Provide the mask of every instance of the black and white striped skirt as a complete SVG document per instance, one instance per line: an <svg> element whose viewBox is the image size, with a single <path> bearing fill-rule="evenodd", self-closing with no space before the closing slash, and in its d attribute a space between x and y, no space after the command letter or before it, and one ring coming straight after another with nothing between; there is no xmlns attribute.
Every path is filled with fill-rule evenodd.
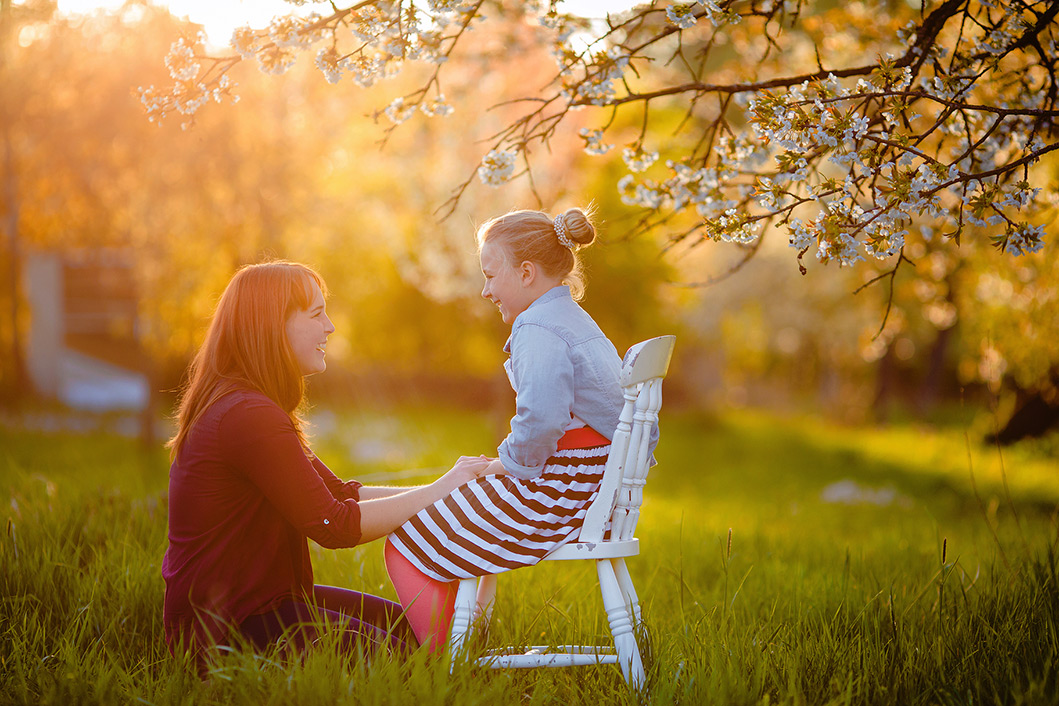
<svg viewBox="0 0 1059 706"><path fill-rule="evenodd" d="M602 479L610 446L606 444L587 448L562 449L549 459L539 477L527 480L506 476L488 476L465 484L415 515L389 537L394 547L424 574L436 580L446 581L498 573L520 567L534 565L550 552L576 537L589 506L596 496Z"/></svg>

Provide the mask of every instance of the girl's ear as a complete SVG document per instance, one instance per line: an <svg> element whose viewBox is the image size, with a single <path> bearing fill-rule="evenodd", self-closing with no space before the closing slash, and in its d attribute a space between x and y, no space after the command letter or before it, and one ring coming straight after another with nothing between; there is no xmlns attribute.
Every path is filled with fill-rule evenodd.
<svg viewBox="0 0 1059 706"><path fill-rule="evenodd" d="M532 285L536 278L537 272L537 268L536 264L530 261L523 261L518 268L518 274L522 287L528 287Z"/></svg>

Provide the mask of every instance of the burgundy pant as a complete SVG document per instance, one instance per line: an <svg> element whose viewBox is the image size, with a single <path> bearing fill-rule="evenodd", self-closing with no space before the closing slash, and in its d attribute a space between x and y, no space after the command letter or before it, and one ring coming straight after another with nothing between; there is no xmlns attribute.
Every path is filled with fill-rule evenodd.
<svg viewBox="0 0 1059 706"><path fill-rule="evenodd" d="M341 642L344 649L356 650L358 646L369 652L389 651L407 653L419 646L414 633L402 614L402 605L371 595L329 586L315 585L311 603L299 600L285 600L272 612L248 617L240 624L238 632L258 649L264 649L286 635L299 651L319 640L321 622L327 623L330 629L342 631Z"/></svg>

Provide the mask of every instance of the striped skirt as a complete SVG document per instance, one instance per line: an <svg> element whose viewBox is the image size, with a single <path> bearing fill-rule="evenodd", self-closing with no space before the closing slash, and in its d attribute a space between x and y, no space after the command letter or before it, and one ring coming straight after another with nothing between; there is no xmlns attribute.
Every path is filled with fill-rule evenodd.
<svg viewBox="0 0 1059 706"><path fill-rule="evenodd" d="M572 445L571 439L587 435L569 433L560 440L559 449L547 462L540 476L529 481L507 476L488 476L465 484L415 515L389 537L394 547L424 574L436 580L446 581L498 573L520 567L534 565L550 552L577 536L589 505L596 497L604 472L609 446L605 438L588 430L578 431L589 431L595 445L583 448L563 448Z"/></svg>

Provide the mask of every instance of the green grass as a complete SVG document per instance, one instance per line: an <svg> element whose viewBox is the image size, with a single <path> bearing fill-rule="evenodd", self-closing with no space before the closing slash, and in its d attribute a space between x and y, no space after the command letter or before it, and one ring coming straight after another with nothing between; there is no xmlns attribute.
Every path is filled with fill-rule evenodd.
<svg viewBox="0 0 1059 706"><path fill-rule="evenodd" d="M1059 689L1059 595L1056 557L1059 468L1054 437L1004 451L980 446L978 429L901 427L877 429L846 428L811 418L780 418L751 413L663 415L663 436L639 527L643 553L629 564L645 608L651 703L784 704L885 704L1055 703ZM294 663L270 655L232 654L202 683L168 654L162 642L160 562L165 548L167 459L160 449L145 451L131 440L108 434L45 433L0 429L0 703L311 704L460 704L637 703L612 666L564 670L492 672L461 667L450 677L446 665L417 652L410 661L351 659L326 645ZM316 450L341 477L380 476L408 469L440 469L459 454L489 453L497 434L496 422L465 412L420 410L375 417L317 411ZM491 640L498 644L539 644L604 639L608 630L589 567L551 564L502 576ZM393 597L377 544L346 550L312 548L318 581ZM889 504L824 502L825 495L842 488Z"/></svg>

